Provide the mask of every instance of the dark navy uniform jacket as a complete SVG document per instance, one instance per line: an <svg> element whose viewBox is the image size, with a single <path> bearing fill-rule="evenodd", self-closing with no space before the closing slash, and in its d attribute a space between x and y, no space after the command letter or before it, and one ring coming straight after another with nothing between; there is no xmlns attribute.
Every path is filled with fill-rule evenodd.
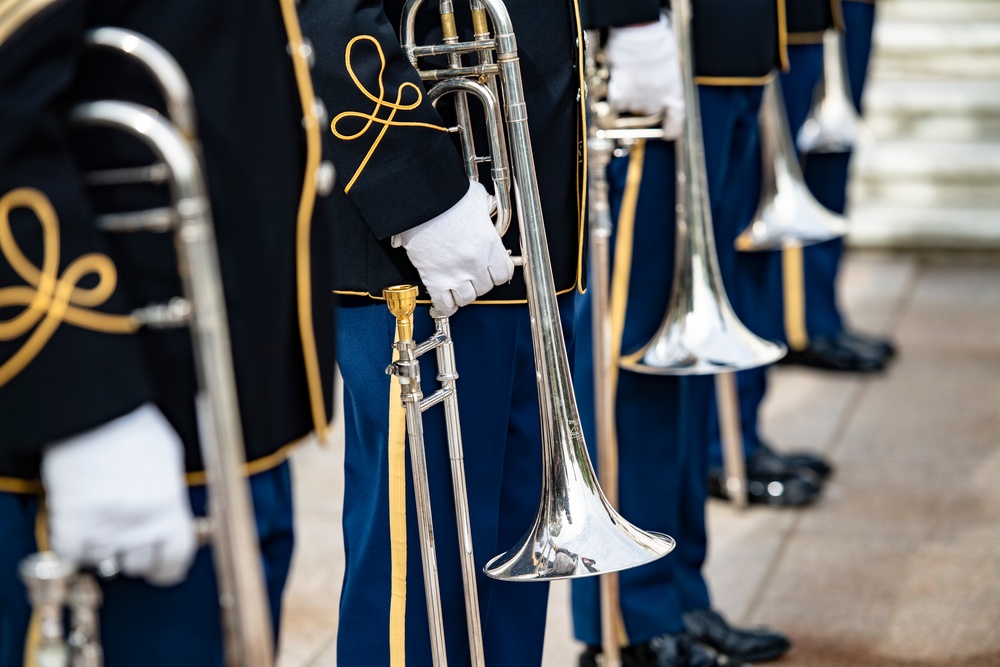
<svg viewBox="0 0 1000 667"><path fill-rule="evenodd" d="M390 237L446 211L468 191L468 181L453 138L440 129L450 124L445 116L452 103L443 99L441 114L428 102L425 89L400 47L397 32L404 3L400 0L349 0L345 2L303 1L301 9L303 27L318 52L314 74L317 91L327 104L332 126L324 131L324 148L338 166L339 181L332 196L336 259L335 291L345 294L380 296L383 288L398 283L420 284L403 248L391 249ZM507 3L517 39L531 137L556 288L563 293L581 285L584 246L581 142L580 71L580 34L573 0L512 0ZM418 40L441 42L437 2L427 0L418 21ZM495 287L478 303L519 302L526 297L520 269L511 283ZM468 2L455 2L458 25L471 38ZM516 221L503 239L506 247L520 255ZM471 101L475 127L478 123L478 102ZM482 153L487 144L480 134L476 146Z"/></svg>
<svg viewBox="0 0 1000 667"><path fill-rule="evenodd" d="M36 479L42 446L122 416L145 402L155 401L185 440L188 470L200 470L194 410L195 382L189 331L182 329L164 333L114 331L124 320L116 315L181 294L171 235L101 235L93 225L95 205L81 183L82 163L123 166L153 162L133 140L110 134L92 135L75 151L65 121L67 108L79 100L115 97L161 108L163 104L147 77L121 55L81 56L81 37L88 26L115 25L135 30L158 42L178 60L192 84L220 254L247 454L259 467L276 461L285 446L313 430L304 349L302 334L314 333L319 350L314 364L320 391L329 386L333 366L328 216L311 226L312 253L295 252L301 205L303 230L314 202L316 149L308 157L302 110L313 105L306 67L296 76L287 43L298 30L292 0L100 0L38 0L18 3L0 14L0 490L31 490L35 485L12 478ZM312 323L298 321L296 271L306 269L311 259ZM166 204L156 189L148 193L115 195L95 208Z"/></svg>
<svg viewBox="0 0 1000 667"><path fill-rule="evenodd" d="M692 0L694 61L697 83L704 85L752 85L764 83L777 67L787 67L787 58L784 52L785 32L783 9L785 0ZM661 6L660 0L642 0L626 3L609 0L585 0L580 4L584 25L588 28L604 28L654 20ZM804 0L788 0L788 2L799 2Z"/></svg>
<svg viewBox="0 0 1000 667"><path fill-rule="evenodd" d="M818 43L822 42L823 33L830 28L843 29L843 21L841 7L841 0L787 0L787 21L790 44L799 44Z"/></svg>

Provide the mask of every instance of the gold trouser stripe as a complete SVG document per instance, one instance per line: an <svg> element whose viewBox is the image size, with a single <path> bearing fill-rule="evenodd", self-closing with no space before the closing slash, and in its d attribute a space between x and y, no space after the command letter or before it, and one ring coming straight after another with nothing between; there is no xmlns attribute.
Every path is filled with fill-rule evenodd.
<svg viewBox="0 0 1000 667"><path fill-rule="evenodd" d="M611 400L616 404L619 362L627 305L631 265L633 254L635 221L638 198L644 166L645 140L640 140L631 148L624 192L618 218L614 264L609 298L611 360L609 376ZM603 576L614 577L614 583L606 587L606 591L613 599L608 602L612 606L620 646L625 646L629 643L620 603L619 588L617 584L617 573ZM611 468L605 478L613 482L613 487L610 492L617 499L618 476L618 444L616 438L611 447L612 455L607 458Z"/></svg>
<svg viewBox="0 0 1000 667"><path fill-rule="evenodd" d="M297 305L299 321L299 328L314 426L321 442L326 442L329 430L325 399L318 357L312 308L311 265L310 247L312 219L317 191L317 174L321 161L321 139L318 119L315 114L315 97L307 60L302 54L303 39L294 0L280 0L281 11L291 53L295 78L299 92L306 132L306 161L296 225L296 261Z"/></svg>
<svg viewBox="0 0 1000 667"><path fill-rule="evenodd" d="M793 350L804 350L808 345L808 336L805 319L805 301L804 278L803 251L801 246L796 245L787 247L782 250L782 268L784 300L784 320L786 337L789 347Z"/></svg>
<svg viewBox="0 0 1000 667"><path fill-rule="evenodd" d="M405 663L405 629L407 557L406 494L406 469L405 465L406 439L405 413L401 400L401 387L397 378L391 375L389 396L388 431L388 479L391 570L391 592L389 618L390 667L403 667ZM398 351L394 350L393 361L398 360ZM398 341L398 333L393 340Z"/></svg>

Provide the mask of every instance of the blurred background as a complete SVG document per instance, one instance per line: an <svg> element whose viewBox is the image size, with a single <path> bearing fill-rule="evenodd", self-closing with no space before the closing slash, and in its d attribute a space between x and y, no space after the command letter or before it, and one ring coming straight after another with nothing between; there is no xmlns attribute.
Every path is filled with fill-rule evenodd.
<svg viewBox="0 0 1000 667"><path fill-rule="evenodd" d="M873 136L855 154L851 187L849 253L841 278L842 305L856 329L891 336L900 352L891 369L879 374L838 374L795 367L775 368L762 426L778 448L822 451L838 470L819 503L800 510L755 507L742 511L717 501L709 502L710 550L708 573L715 606L737 624L766 624L788 633L796 647L778 663L786 666L985 667L1000 665L1000 388L1000 0L879 0L873 60L863 106ZM334 666L338 600L343 559L340 532L342 437L324 451L311 444L293 458L298 494L298 552L286 600L281 667L327 667ZM552 586L544 667L575 666L580 648L571 637L568 584Z"/></svg>

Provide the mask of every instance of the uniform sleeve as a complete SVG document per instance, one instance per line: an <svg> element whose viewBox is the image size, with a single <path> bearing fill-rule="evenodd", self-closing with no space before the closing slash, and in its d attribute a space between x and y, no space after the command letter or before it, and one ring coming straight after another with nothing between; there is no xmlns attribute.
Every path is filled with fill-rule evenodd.
<svg viewBox="0 0 1000 667"><path fill-rule="evenodd" d="M428 100L419 76L404 55L381 0L352 0L337 2L311 0L299 6L303 29L313 44L317 55L313 75L317 93L327 106L331 121L324 134L324 152L331 157L338 170L338 188L346 193L377 238L384 239L426 221L452 207L468 191L468 181L458 152L441 118Z"/></svg>
<svg viewBox="0 0 1000 667"><path fill-rule="evenodd" d="M50 3L15 26L0 25L0 476L14 470L32 473L45 443L80 432L127 413L152 397L132 319L128 317L114 266L89 213L80 177L68 146L60 100L71 81L78 56L85 15L84 2Z"/></svg>
<svg viewBox="0 0 1000 667"><path fill-rule="evenodd" d="M657 20L661 9L660 0L580 0L579 4L581 16L581 22L584 29L599 29L648 22Z"/></svg>

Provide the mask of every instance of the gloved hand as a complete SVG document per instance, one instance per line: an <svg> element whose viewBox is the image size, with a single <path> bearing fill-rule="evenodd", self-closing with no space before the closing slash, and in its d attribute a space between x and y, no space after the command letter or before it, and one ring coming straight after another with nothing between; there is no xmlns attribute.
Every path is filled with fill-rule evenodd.
<svg viewBox="0 0 1000 667"><path fill-rule="evenodd" d="M615 111L628 111L640 114L652 114L662 111L666 113L664 127L667 138L675 138L682 133L685 105L676 42L667 17L661 14L659 22L610 29L606 49L610 78L608 84L608 102Z"/></svg>
<svg viewBox="0 0 1000 667"><path fill-rule="evenodd" d="M42 462L42 476L49 518L52 548L56 553L81 565L95 565L109 558L116 558L124 573L130 576L143 577L152 584L166 586L178 583L184 579L194 557L196 543L193 519L184 478L183 447L179 437L156 406L147 404L126 415L86 432L52 444L45 452Z"/></svg>
<svg viewBox="0 0 1000 667"><path fill-rule="evenodd" d="M490 215L491 197L480 183L471 181L469 191L450 209L430 220L393 236L391 245L404 247L410 260L417 270L436 309L448 316L490 291L493 287L510 281L514 271L514 265L493 225Z"/></svg>

